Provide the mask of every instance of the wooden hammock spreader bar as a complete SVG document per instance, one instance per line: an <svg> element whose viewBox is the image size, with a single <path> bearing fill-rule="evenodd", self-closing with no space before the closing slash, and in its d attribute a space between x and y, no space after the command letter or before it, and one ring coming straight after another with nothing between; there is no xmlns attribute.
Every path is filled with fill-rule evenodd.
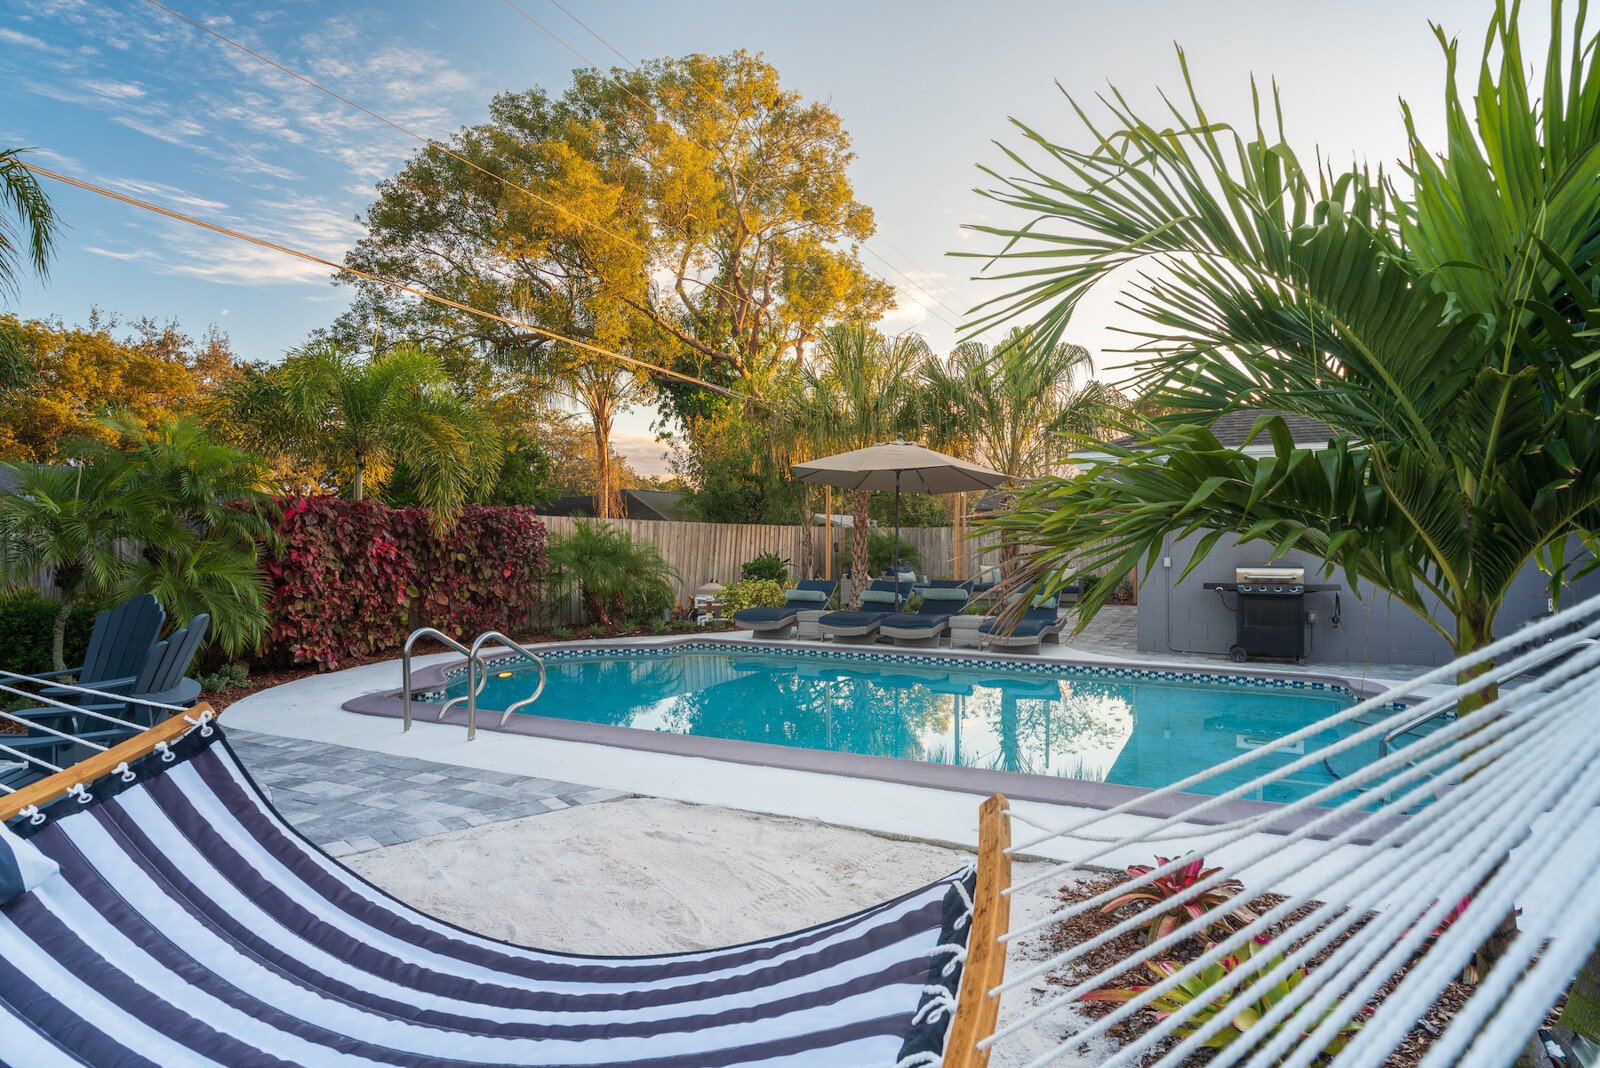
<svg viewBox="0 0 1600 1068"><path fill-rule="evenodd" d="M989 993L1003 982L1007 947L998 940L1009 928L1010 898L1003 893L1011 884L1011 860L1006 851L1011 843L1010 819L1007 815L1008 802L1002 795L994 794L980 806L978 853L971 928L967 940L968 950L943 1064L947 1068L987 1068L990 1051L977 1049L977 1043L992 1035L998 1018L999 998Z"/></svg>
<svg viewBox="0 0 1600 1068"><path fill-rule="evenodd" d="M0 799L0 823L12 819L31 806L42 806L68 794L77 784L87 784L112 773L125 762L130 763L153 752L158 744L175 742L195 727L204 713L214 718L218 715L207 702L201 702L184 714L176 714L120 743Z"/></svg>

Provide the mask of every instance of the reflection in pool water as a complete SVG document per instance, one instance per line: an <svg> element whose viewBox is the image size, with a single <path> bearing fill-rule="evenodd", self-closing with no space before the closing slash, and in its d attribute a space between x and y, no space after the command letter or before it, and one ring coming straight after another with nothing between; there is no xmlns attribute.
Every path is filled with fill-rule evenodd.
<svg viewBox="0 0 1600 1068"><path fill-rule="evenodd" d="M641 729L1150 787L1164 786L1351 705L1352 697L1340 689L1287 688L1148 672L1117 675L1064 666L1032 671L974 659L887 660L801 650L750 652L690 647L663 653L591 652L549 658L547 690L529 714ZM532 673L517 671L508 678L490 677L479 707L502 708L532 690ZM1258 799L1287 801L1334 781L1331 771L1320 765L1274 785ZM1298 754L1274 755L1206 786L1218 793ZM1346 753L1350 767L1376 753ZM1322 745L1334 736L1328 731L1313 744ZM458 679L448 693L459 693L464 683Z"/></svg>

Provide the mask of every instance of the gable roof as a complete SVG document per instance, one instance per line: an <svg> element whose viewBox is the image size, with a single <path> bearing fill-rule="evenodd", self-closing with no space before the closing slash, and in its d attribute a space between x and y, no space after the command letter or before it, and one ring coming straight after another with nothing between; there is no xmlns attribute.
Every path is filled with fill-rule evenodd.
<svg viewBox="0 0 1600 1068"><path fill-rule="evenodd" d="M1212 432L1224 447L1239 448L1244 446L1256 422L1263 417L1277 416L1283 419L1296 445L1314 448L1324 447L1335 432L1331 426L1323 422L1293 413L1267 408L1247 408L1222 413L1211 424ZM1128 447L1137 447L1140 441L1139 435L1125 435L1113 440L1112 444ZM1262 444L1259 438L1252 446Z"/></svg>

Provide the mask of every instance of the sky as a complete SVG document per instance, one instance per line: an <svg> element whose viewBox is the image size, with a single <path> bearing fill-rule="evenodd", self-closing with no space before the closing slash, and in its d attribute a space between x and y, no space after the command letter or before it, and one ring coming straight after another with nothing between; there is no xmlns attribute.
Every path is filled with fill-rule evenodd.
<svg viewBox="0 0 1600 1068"><path fill-rule="evenodd" d="M963 226L1024 221L975 191L994 185L979 165L1015 173L995 142L1021 147L1013 117L1066 144L1085 144L1061 89L1086 102L1112 84L1152 115L1162 90L1181 90L1173 43L1184 46L1202 99L1215 119L1250 122L1250 77L1278 80L1290 139L1300 153L1392 165L1405 147L1398 99L1410 101L1426 139L1440 142L1444 62L1430 22L1459 37L1471 69L1493 0L1155 0L959 3L948 0L839 2L560 0L502 0L251 0L162 0L172 10L210 26L413 131L438 138L483 119L494 94L538 85L559 93L576 67L743 48L766 54L789 87L835 108L853 139L856 196L875 211L878 230L861 257L867 269L895 284L900 304L880 325L891 334L914 329L944 352L971 306L1004 292L1004 283L973 279L983 262L949 254L992 250L992 240ZM357 215L374 199L376 184L419 147L415 141L198 31L147 0L33 0L0 8L0 147L33 147L38 164L337 261L363 233ZM27 281L10 311L82 322L94 306L127 317L176 318L191 335L216 324L246 359L276 359L341 313L351 295L323 268L207 233L53 182L48 191L67 228L48 281ZM1113 380L1127 360L1115 280L1087 297L1068 332ZM645 474L666 469L646 408L620 420L616 445ZM1542 48L1541 5L1531 5L1528 51Z"/></svg>

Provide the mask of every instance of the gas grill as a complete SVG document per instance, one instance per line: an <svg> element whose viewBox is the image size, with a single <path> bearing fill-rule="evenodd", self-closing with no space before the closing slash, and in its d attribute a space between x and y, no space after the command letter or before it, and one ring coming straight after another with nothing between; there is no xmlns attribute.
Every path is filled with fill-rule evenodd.
<svg viewBox="0 0 1600 1068"><path fill-rule="evenodd" d="M1204 583L1205 588L1236 594L1236 642L1228 652L1236 663L1259 657L1301 661L1306 655L1306 615L1304 603L1306 594L1339 590L1337 585L1305 583L1305 568L1279 567L1237 567L1233 583Z"/></svg>

